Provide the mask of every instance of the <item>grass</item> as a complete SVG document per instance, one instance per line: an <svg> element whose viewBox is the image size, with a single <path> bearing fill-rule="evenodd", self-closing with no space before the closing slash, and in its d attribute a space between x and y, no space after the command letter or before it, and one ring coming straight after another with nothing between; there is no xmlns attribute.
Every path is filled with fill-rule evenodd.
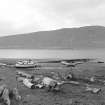
<svg viewBox="0 0 105 105"><path fill-rule="evenodd" d="M24 86L23 84L19 83L16 82L15 72L18 70L20 71L24 71L31 74L35 75L36 74L44 74L49 73L52 71L57 72L61 75L63 76L71 72L75 75L76 78L79 78L84 79L89 78L94 75L105 75L105 64L100 64L96 63L92 62L94 63L87 63L81 64L77 66L71 71L71 68L69 67L64 67L66 66L59 64L61 63L40 63L41 67L41 69L39 70L35 70L34 68L28 69L20 69L13 67L0 67L0 77L4 78L4 80L0 82L0 85L5 84L3 83L7 84L10 89L11 89L18 86L19 92L23 99L21 103L21 105L105 105L105 87L104 85L96 84L90 84L94 87L97 87L102 89L102 91L98 94L93 94L90 92L86 92L85 89L84 85L80 85L78 86L70 84L63 85L61 88L61 92L53 93L55 92L49 92L45 89L36 89L32 90ZM10 64L15 64L16 60L9 59L2 59L0 62ZM11 105L19 105L19 103L13 100Z"/></svg>

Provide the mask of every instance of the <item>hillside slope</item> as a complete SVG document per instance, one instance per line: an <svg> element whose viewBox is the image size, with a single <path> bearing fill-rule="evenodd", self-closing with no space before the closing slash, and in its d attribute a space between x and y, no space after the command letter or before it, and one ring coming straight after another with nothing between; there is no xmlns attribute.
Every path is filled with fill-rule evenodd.
<svg viewBox="0 0 105 105"><path fill-rule="evenodd" d="M105 48L105 27L99 26L85 26L87 27L73 28L66 28L57 30L49 31L45 31L29 33L27 34L15 35L3 37L0 38L0 48L22 49L82 49Z"/></svg>

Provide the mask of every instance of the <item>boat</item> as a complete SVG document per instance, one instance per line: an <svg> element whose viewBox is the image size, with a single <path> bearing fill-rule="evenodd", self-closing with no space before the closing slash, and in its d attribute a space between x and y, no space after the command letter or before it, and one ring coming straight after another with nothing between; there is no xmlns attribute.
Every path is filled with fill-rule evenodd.
<svg viewBox="0 0 105 105"><path fill-rule="evenodd" d="M21 60L19 61L15 64L16 69L17 68L32 68L37 67L37 63L36 63L31 60Z"/></svg>

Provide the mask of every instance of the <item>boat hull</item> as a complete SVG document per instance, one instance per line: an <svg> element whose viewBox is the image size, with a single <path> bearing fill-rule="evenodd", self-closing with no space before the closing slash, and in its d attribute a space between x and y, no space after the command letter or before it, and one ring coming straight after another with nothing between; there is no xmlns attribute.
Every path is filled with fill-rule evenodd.
<svg viewBox="0 0 105 105"><path fill-rule="evenodd" d="M16 64L15 67L18 68L33 68L37 66L35 65L22 65Z"/></svg>

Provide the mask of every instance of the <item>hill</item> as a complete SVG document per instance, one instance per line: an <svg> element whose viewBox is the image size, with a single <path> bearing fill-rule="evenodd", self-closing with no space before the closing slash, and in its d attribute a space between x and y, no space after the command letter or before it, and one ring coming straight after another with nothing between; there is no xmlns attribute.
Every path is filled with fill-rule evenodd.
<svg viewBox="0 0 105 105"><path fill-rule="evenodd" d="M47 31L43 31L30 33L18 35L7 36L3 37L0 38L0 48L8 49L6 48L13 49L86 49L101 48L105 48L105 27L99 26L84 26L86 27L74 28L66 28L57 30Z"/></svg>

